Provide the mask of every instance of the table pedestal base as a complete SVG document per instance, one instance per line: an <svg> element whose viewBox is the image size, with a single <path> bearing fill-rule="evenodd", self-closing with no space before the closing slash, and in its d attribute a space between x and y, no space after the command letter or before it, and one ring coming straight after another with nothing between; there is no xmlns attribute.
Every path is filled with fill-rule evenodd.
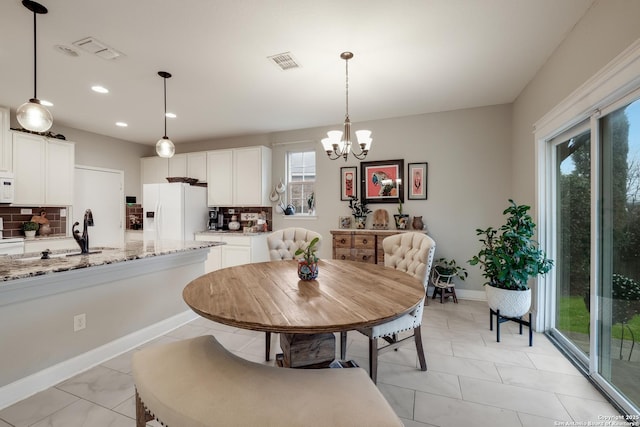
<svg viewBox="0 0 640 427"><path fill-rule="evenodd" d="M280 335L280 345L283 352L281 358L282 366L294 368L317 368L328 367L335 358L335 337L333 333L310 334L294 334L284 333ZM278 354L275 361L279 362L279 356Z"/></svg>

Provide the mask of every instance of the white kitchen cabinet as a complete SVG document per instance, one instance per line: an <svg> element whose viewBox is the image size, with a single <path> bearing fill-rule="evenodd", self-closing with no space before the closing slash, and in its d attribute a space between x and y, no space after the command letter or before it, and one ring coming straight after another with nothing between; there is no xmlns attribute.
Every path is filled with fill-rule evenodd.
<svg viewBox="0 0 640 427"><path fill-rule="evenodd" d="M193 178L197 178L201 182L207 182L207 152L193 152L186 154L187 160L187 177Z"/></svg>
<svg viewBox="0 0 640 427"><path fill-rule="evenodd" d="M195 240L200 241L216 241L226 243L223 245L211 248L209 256L205 264L205 271L208 272L223 268L250 263L269 261L269 257L266 239L267 234L258 234L246 235L239 233L212 233L204 232L195 234Z"/></svg>
<svg viewBox="0 0 640 427"><path fill-rule="evenodd" d="M141 158L141 184L162 183L167 183L166 177L173 176L169 174L169 159L157 156ZM185 175L177 175L181 177Z"/></svg>
<svg viewBox="0 0 640 427"><path fill-rule="evenodd" d="M207 157L208 206L270 206L269 196L271 181L271 148L262 146L235 149L208 151Z"/></svg>
<svg viewBox="0 0 640 427"><path fill-rule="evenodd" d="M208 206L233 206L233 150L216 150L207 152L207 174Z"/></svg>
<svg viewBox="0 0 640 427"><path fill-rule="evenodd" d="M0 170L4 171L8 171L12 170L12 143L11 136L9 131L10 127L10 110L5 107L0 107Z"/></svg>
<svg viewBox="0 0 640 427"><path fill-rule="evenodd" d="M68 206L73 204L74 173L75 157L74 153L75 145L67 141L46 138L41 136L19 132L12 132L13 168L15 180L15 190L14 205L45 205Z"/></svg>
<svg viewBox="0 0 640 427"><path fill-rule="evenodd" d="M174 156L168 159L168 172L167 177L189 177L187 170L187 154L175 154Z"/></svg>

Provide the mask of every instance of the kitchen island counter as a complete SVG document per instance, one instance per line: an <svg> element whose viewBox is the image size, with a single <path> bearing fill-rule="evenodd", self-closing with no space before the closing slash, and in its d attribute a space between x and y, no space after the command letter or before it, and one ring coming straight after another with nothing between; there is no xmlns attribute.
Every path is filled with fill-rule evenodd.
<svg viewBox="0 0 640 427"><path fill-rule="evenodd" d="M90 248L103 251L95 254L69 256L62 250L52 251L50 259L40 259L41 253L0 257L0 325L0 341L2 347L0 361L0 409L39 391L52 386L80 372L134 348L197 317L182 300L182 290L187 283L204 274L205 260L211 248L224 242L194 241L128 241L119 248ZM71 252L79 253L78 247Z"/></svg>
<svg viewBox="0 0 640 427"><path fill-rule="evenodd" d="M0 289L7 281L79 269L136 260L194 250L225 244L224 242L184 241L170 241L166 240L160 241L150 240L152 241L131 241L124 243L122 247L114 248L91 248L90 254L80 254L78 250L63 250L51 251L48 259L41 259L42 253L29 253L22 255L7 256L0 258Z"/></svg>

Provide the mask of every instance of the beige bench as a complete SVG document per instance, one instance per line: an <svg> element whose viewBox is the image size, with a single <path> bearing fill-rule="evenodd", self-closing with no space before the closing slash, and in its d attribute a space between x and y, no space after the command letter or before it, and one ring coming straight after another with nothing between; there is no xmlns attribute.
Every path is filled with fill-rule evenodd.
<svg viewBox="0 0 640 427"><path fill-rule="evenodd" d="M138 427L144 427L146 422L155 418L168 427L240 426L305 426L348 426L387 427L404 425L362 368L302 370L272 367L248 361L232 354L222 347L213 336L203 336L160 346L148 347L133 354L132 369L136 390L136 414Z"/></svg>

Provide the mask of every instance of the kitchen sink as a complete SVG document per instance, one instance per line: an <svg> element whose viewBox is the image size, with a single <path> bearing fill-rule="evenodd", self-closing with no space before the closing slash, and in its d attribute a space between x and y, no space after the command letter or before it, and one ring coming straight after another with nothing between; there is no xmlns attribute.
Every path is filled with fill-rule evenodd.
<svg viewBox="0 0 640 427"><path fill-rule="evenodd" d="M85 255L97 254L102 252L100 249L95 251L91 251L85 254L81 253L63 253L49 254L49 259L56 259L70 257ZM43 259L41 254L40 256L36 256L20 258L16 258L16 261L22 262L43 261L47 261L47 258Z"/></svg>

